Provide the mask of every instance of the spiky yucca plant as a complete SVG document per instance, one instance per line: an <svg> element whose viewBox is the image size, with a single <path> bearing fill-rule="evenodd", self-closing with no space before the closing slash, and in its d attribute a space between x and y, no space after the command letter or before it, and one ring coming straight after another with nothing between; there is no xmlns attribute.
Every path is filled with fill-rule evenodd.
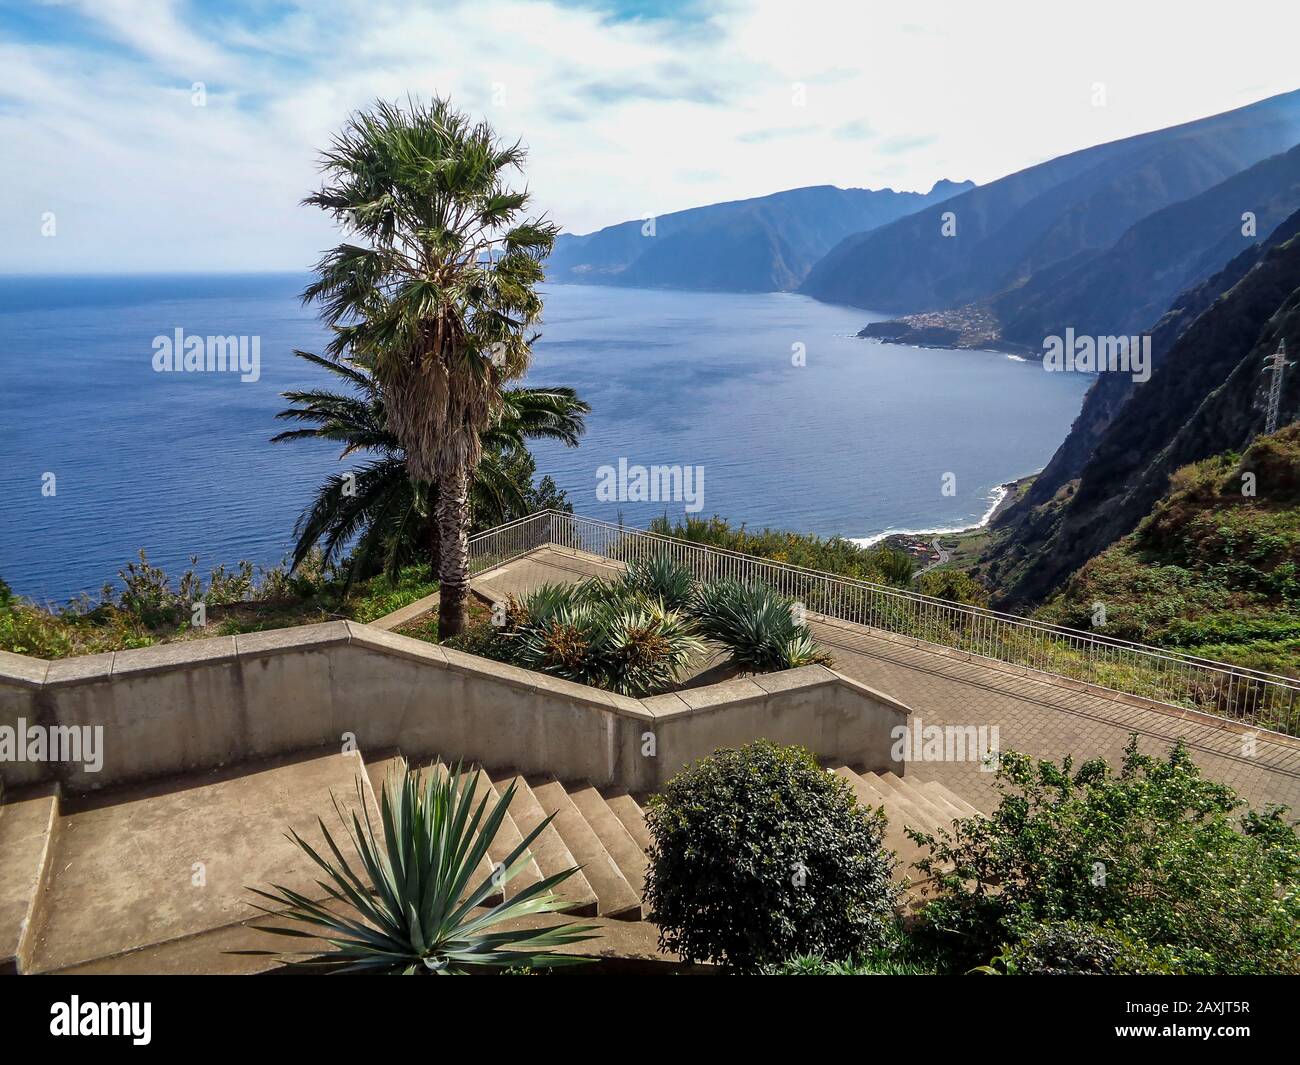
<svg viewBox="0 0 1300 1065"><path fill-rule="evenodd" d="M624 586L637 591L649 598L661 601L670 610L684 610L691 601L695 585L695 578L687 567L663 555L658 555L645 560L634 561L628 564L621 581Z"/></svg>
<svg viewBox="0 0 1300 1065"><path fill-rule="evenodd" d="M725 646L735 664L748 672L763 673L814 664L831 665L830 656L818 648L807 625L795 619L792 600L766 585L742 583L730 580L719 580L698 586L690 611L703 636Z"/></svg>
<svg viewBox="0 0 1300 1065"><path fill-rule="evenodd" d="M524 667L634 697L667 689L705 648L688 617L620 581L591 580L578 585L544 585L512 605L501 637L513 642L512 660Z"/></svg>
<svg viewBox="0 0 1300 1065"><path fill-rule="evenodd" d="M365 812L364 821L353 811L349 822L335 798L334 805L350 837L361 868L353 870L322 820L317 819L332 862L291 830L287 834L327 875L319 884L329 901L316 901L279 884L271 891L249 888L276 908L254 904L262 913L308 926L258 925L260 930L288 937L318 939L335 948L335 954L307 956L294 963L340 971L416 974L462 974L475 967L511 967L548 968L585 962L585 958L555 953L554 948L590 939L593 926L559 925L543 928L499 929L500 924L523 916L559 912L565 901L552 890L578 870L571 868L522 888L510 898L475 913L529 862L528 847L550 822L549 816L523 839L493 874L470 886L504 819L515 790L513 783L485 815L486 796L475 806L473 799L479 774L426 772L424 779L401 758L387 779L381 798L382 838L376 834L358 779L358 806Z"/></svg>

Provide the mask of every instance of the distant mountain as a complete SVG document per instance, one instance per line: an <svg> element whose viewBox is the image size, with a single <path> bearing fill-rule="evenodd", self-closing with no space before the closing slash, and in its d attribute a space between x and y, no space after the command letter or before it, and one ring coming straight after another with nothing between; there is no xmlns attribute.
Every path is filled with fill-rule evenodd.
<svg viewBox="0 0 1300 1065"><path fill-rule="evenodd" d="M843 189L831 185L794 189L761 197L694 208L655 217L653 236L643 234L644 220L634 220L610 226L588 235L561 234L547 265L547 278L558 282L723 291L788 291L797 287L813 264L847 235L869 230L972 189L974 183L939 180L927 194L891 190Z"/></svg>
<svg viewBox="0 0 1300 1065"><path fill-rule="evenodd" d="M1268 377L1263 373L1264 360L1284 339L1290 352L1300 351L1300 215L1299 211L1279 226L1269 240L1242 253L1218 274L1181 295L1153 333L1153 372L1149 381L1137 385L1115 373L1098 377L1068 438L1028 493L994 522L992 543L980 564L980 575L997 589L999 605L1021 608L1051 596L1074 571L1133 530L1167 491L1170 476L1177 468L1221 453L1242 451L1263 428ZM1282 395L1283 423L1294 419L1300 407L1300 374L1291 373Z"/></svg>
<svg viewBox="0 0 1300 1065"><path fill-rule="evenodd" d="M1086 395L1080 412L1071 430L1046 467L1038 476L1022 501L1026 508L1032 509L1048 502L1070 482L1078 477L1096 452L1099 442L1137 387L1129 375L1106 373L1098 376ZM1285 243L1300 233L1300 209L1274 229L1267 239L1239 253L1215 275L1190 287L1175 298L1167 311L1149 331L1152 339L1152 369L1160 368L1181 334L1219 299L1240 282L1263 258L1270 249Z"/></svg>
<svg viewBox="0 0 1300 1065"><path fill-rule="evenodd" d="M1243 212L1253 213L1257 237L1264 238L1300 207L1300 150L1300 146L1266 159L1194 197L1155 212L1133 225L1110 249L1098 254L1081 253L1082 263L1067 270L1043 270L1019 288L992 299L991 306L1005 340L1041 350L1042 338L1072 326L1080 335L1136 335L1152 327L1180 291L1212 275L1257 239L1243 234Z"/></svg>
<svg viewBox="0 0 1300 1065"><path fill-rule="evenodd" d="M1287 151L1300 142L1300 90L1218 115L1071 153L992 182L874 230L846 238L812 268L799 290L820 299L881 311L904 313L951 308L987 299L1023 285L1042 270L1081 266L1088 255L1108 248L1138 221L1168 206L1196 196L1266 158ZM944 212L955 216L956 235L944 236Z"/></svg>

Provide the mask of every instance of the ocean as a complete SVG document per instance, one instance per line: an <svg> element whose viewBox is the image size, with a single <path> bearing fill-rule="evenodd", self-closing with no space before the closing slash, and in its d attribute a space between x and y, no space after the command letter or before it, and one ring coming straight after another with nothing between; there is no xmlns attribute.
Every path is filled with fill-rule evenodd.
<svg viewBox="0 0 1300 1065"><path fill-rule="evenodd" d="M963 528L986 516L1002 483L1041 469L1067 431L1091 377L1045 373L1039 365L995 353L890 346L854 336L865 323L883 316L787 294L696 293L586 286L550 286L529 384L573 386L593 408L582 445L534 444L540 474L551 474L581 514L643 526L657 515L723 516L733 522L873 540L885 532ZM0 380L4 383L0 443L0 574L18 593L49 603L96 591L143 548L153 563L177 573L196 555L201 569L245 559L267 566L282 560L291 545L294 521L326 474L349 467L327 443L270 444L286 388L333 387L334 379L292 355L294 348L319 351L327 333L297 297L308 278L300 275L0 278ZM258 352L257 371L158 372L156 354L179 338L212 336L243 338L245 357ZM637 492L637 467L649 473L650 491Z"/></svg>

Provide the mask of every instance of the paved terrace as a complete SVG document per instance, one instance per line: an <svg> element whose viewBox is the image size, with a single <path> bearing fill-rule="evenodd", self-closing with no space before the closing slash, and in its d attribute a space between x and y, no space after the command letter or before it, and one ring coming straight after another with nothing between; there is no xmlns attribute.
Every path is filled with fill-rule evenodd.
<svg viewBox="0 0 1300 1065"><path fill-rule="evenodd" d="M1153 704L1135 705L1098 689L1036 673L1026 677L980 660L897 637L871 628L813 615L809 621L817 640L834 657L834 669L908 704L925 725L998 726L1000 747L1055 760L1073 754L1076 764L1097 755L1118 766L1130 734L1137 732L1141 751L1159 756L1181 737L1208 777L1230 785L1253 805L1284 804L1300 812L1300 742L1256 733L1253 754L1247 754L1247 732L1240 727ZM545 546L474 579L476 589L491 596L527 592L544 583L564 583L617 572L623 566L593 555ZM997 803L992 776L973 763L911 762L906 769L909 779L938 780L972 805L987 811Z"/></svg>

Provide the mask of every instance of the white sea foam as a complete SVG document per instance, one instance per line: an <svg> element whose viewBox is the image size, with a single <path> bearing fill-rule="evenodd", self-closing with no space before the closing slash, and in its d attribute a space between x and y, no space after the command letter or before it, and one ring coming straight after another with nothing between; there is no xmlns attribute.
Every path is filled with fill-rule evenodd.
<svg viewBox="0 0 1300 1065"><path fill-rule="evenodd" d="M949 535L973 531L986 526L1011 488L1007 483L995 487L989 495L989 506L979 521L973 525L943 528L907 529L890 528L884 531L862 538L849 538L852 543L862 547L869 547L891 536Z"/></svg>

